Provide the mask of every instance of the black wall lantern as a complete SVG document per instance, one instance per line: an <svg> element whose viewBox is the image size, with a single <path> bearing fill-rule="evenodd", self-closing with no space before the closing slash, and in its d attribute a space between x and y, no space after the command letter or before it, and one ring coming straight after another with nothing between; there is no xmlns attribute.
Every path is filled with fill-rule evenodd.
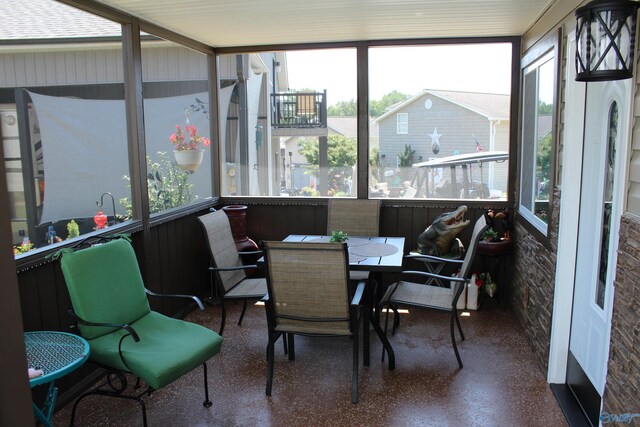
<svg viewBox="0 0 640 427"><path fill-rule="evenodd" d="M595 0L576 10L576 40L577 44L576 61L576 81L598 81L619 80L632 77L633 70L636 18L638 3L634 1L622 0Z"/></svg>

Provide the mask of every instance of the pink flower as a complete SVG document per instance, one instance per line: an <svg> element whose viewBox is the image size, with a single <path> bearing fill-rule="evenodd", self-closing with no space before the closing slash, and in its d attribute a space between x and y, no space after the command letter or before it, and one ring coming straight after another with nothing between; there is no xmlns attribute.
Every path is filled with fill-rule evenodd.
<svg viewBox="0 0 640 427"><path fill-rule="evenodd" d="M200 142L205 147L210 145L210 140L204 136L198 135L196 126L187 124L185 130L188 136L188 141L180 125L176 125L176 132L170 135L169 139L174 145L174 149L178 151L185 150L198 150Z"/></svg>

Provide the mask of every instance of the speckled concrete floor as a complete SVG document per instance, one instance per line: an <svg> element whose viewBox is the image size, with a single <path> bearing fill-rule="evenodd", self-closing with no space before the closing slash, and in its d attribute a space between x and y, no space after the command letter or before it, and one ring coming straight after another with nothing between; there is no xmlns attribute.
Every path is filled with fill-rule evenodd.
<svg viewBox="0 0 640 427"><path fill-rule="evenodd" d="M513 313L486 306L460 319L467 339L458 345L465 367L459 370L450 342L447 315L416 310L403 315L400 329L390 340L396 353L396 369L390 372L380 360L381 344L372 332L372 358L370 367L361 367L359 403L354 405L350 398L351 376L351 344L348 339L296 337L296 361L290 362L284 354L281 345L277 346L272 397L265 396L266 366L266 321L263 307L250 307L242 326L236 325L241 305L231 304L222 351L209 362L209 378L212 407L203 408L202 368L198 368L176 382L145 399L150 426L434 426L564 426L566 422L528 343ZM76 425L137 426L143 423L136 403L92 395L81 403L77 416ZM192 313L186 318L217 330L219 323L219 307L207 307L206 311ZM71 404L60 410L54 417L55 425L69 425Z"/></svg>

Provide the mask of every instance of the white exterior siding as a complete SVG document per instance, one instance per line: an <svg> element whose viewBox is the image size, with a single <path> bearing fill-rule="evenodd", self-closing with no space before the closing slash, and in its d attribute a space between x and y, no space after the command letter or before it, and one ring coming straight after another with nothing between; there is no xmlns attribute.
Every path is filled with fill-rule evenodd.
<svg viewBox="0 0 640 427"><path fill-rule="evenodd" d="M486 117L451 102L435 96L425 95L402 109L399 113L408 113L409 127L409 133L404 135L396 133L396 114L391 115L379 122L379 152L386 155L387 166L395 166L396 155L404 151L405 144L410 144L415 151L414 162L419 162L419 155L425 160L453 155L457 150L459 154L476 152L475 137L486 151L490 146L490 122ZM443 136L439 137L440 149L438 154L433 154L431 134L435 131ZM428 110L424 108L424 103L427 98L432 99L432 107Z"/></svg>
<svg viewBox="0 0 640 427"><path fill-rule="evenodd" d="M20 53L0 54L0 87L14 87L55 86L93 84L120 83L124 81L122 51L118 49L103 48L99 50L83 51L28 52ZM207 79L206 66L206 55L178 47L145 47L143 51L143 82L203 80Z"/></svg>
<svg viewBox="0 0 640 427"><path fill-rule="evenodd" d="M104 49L103 50L74 52L70 51L36 52L0 54L0 62L3 73L0 73L0 87L43 86L57 86L87 84L118 83L123 81L123 62L121 49Z"/></svg>

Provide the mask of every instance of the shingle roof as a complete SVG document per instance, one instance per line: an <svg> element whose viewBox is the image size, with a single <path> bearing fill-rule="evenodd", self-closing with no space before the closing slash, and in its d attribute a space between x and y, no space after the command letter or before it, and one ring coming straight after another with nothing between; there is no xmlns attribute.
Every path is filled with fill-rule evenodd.
<svg viewBox="0 0 640 427"><path fill-rule="evenodd" d="M508 120L510 116L510 95L473 92L451 91L429 89L425 89L414 96L403 102L396 105L384 114L377 118L376 122L380 121L404 107L414 102L427 94L430 94L448 100L485 116L490 119Z"/></svg>
<svg viewBox="0 0 640 427"><path fill-rule="evenodd" d="M510 95L472 92L449 91L439 90L428 90L433 94L452 101L483 114L492 119L508 119L510 116Z"/></svg>
<svg viewBox="0 0 640 427"><path fill-rule="evenodd" d="M328 116L327 119L327 126L340 134L350 138L357 138L357 117L348 117ZM377 123L370 119L370 124L369 131L370 135L377 136Z"/></svg>
<svg viewBox="0 0 640 427"><path fill-rule="evenodd" d="M53 0L0 0L0 40L30 40L72 38L107 37L121 37L121 25L116 23Z"/></svg>

